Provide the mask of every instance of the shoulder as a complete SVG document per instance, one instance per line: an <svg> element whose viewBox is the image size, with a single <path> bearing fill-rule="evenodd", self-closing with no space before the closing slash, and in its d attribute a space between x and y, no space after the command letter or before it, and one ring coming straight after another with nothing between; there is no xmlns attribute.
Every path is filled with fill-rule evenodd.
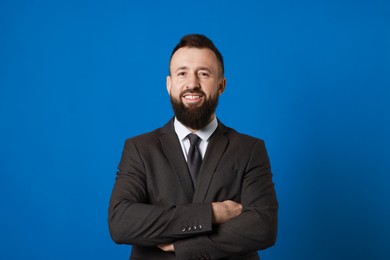
<svg viewBox="0 0 390 260"><path fill-rule="evenodd" d="M262 139L246 134L241 133L232 128L221 125L224 127L224 135L227 137L228 141L227 151L231 152L231 156L233 157L238 155L240 159L247 158L248 160L254 156L257 158L268 158L267 151L264 141Z"/></svg>
<svg viewBox="0 0 390 260"><path fill-rule="evenodd" d="M251 151L251 152L258 149L263 150L265 150L265 144L263 140L259 138L245 134L239 132L231 128L230 127L228 133L230 146L235 148L234 149L236 150L241 152L239 153L247 153Z"/></svg>
<svg viewBox="0 0 390 260"><path fill-rule="evenodd" d="M242 133L241 133L234 129L230 127L223 125L220 121L219 125L222 131L229 139L229 141L235 143L245 145L254 145L257 143L265 144L264 143L264 141L262 139L252 136Z"/></svg>
<svg viewBox="0 0 390 260"><path fill-rule="evenodd" d="M138 135L131 137L126 139L125 143L144 144L149 144L154 143L154 142L159 140L159 136L161 136L161 128L159 128L152 131Z"/></svg>
<svg viewBox="0 0 390 260"><path fill-rule="evenodd" d="M149 132L134 136L127 139L126 138L125 145L127 145L146 146L154 146L160 142L160 138L164 135L171 133L171 131L174 131L173 126L172 120L162 127L153 130Z"/></svg>

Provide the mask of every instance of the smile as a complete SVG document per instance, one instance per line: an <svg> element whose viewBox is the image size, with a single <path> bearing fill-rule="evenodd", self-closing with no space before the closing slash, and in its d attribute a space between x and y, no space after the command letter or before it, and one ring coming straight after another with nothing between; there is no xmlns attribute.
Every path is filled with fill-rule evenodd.
<svg viewBox="0 0 390 260"><path fill-rule="evenodd" d="M184 94L182 97L185 103L190 104L197 104L201 102L202 102L203 95L202 94L188 93L189 94Z"/></svg>
<svg viewBox="0 0 390 260"><path fill-rule="evenodd" d="M201 95L184 95L183 97L186 99L195 100L193 99L198 99L202 97Z"/></svg>

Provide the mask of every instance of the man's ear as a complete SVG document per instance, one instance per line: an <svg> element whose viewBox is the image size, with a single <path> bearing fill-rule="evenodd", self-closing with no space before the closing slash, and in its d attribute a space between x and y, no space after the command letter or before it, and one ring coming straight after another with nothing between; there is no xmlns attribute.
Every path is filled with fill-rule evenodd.
<svg viewBox="0 0 390 260"><path fill-rule="evenodd" d="M226 78L224 77L221 79L220 80L218 86L218 92L220 96L224 91L226 86Z"/></svg>
<svg viewBox="0 0 390 260"><path fill-rule="evenodd" d="M170 94L171 86L171 76L167 76L166 79L166 87L169 94Z"/></svg>

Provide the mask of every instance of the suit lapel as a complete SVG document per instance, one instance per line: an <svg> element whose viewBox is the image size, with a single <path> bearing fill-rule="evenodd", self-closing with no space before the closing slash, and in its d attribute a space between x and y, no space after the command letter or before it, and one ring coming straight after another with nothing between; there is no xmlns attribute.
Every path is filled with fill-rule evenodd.
<svg viewBox="0 0 390 260"><path fill-rule="evenodd" d="M176 134L174 130L173 124L173 120L172 120L162 128L163 133L160 137L160 139L164 152L168 159L171 165L172 170L178 179L182 186L184 192L189 203L193 200L194 190L190 174L188 170L187 164L184 157L180 143Z"/></svg>
<svg viewBox="0 0 390 260"><path fill-rule="evenodd" d="M219 121L218 127L211 137L200 171L196 190L193 199L193 203L198 203L203 201L206 195L213 176L216 168L229 142L229 138L225 134L227 131L226 127Z"/></svg>

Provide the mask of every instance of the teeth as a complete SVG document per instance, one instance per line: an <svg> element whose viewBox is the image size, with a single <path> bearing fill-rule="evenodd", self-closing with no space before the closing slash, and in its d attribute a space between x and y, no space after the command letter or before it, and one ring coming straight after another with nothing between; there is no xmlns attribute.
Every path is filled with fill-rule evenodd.
<svg viewBox="0 0 390 260"><path fill-rule="evenodd" d="M196 99L200 97L201 96L192 95L189 95L185 96L185 98L190 99Z"/></svg>

